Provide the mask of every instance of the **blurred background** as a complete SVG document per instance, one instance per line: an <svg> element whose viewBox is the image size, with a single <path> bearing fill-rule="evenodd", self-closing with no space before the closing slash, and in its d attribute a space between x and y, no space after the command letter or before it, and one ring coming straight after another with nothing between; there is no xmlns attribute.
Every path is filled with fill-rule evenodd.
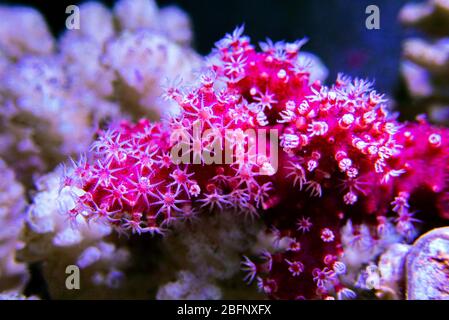
<svg viewBox="0 0 449 320"><path fill-rule="evenodd" d="M267 36L274 40L284 40L291 41L305 37L310 38L304 50L318 54L330 71L328 80L332 81L340 71L350 75L375 80L377 89L393 96L400 94L399 77L398 71L402 39L410 35L410 31L405 29L399 24L397 16L401 7L408 1L404 0L325 0L321 1L303 0L229 0L225 1L211 0L157 0L159 6L176 5L188 12L192 20L195 39L194 47L202 54L209 53L215 42L221 38L225 33L230 32L238 25L245 24L246 33L254 42L263 41ZM66 16L65 11L66 5L82 3L74 0L69 1L19 0L5 3L30 5L39 9L45 16L55 34L59 33L64 27ZM366 30L365 21L368 16L365 12L366 7L373 4L380 8L380 30ZM113 0L102 1L108 6L112 6Z"/></svg>

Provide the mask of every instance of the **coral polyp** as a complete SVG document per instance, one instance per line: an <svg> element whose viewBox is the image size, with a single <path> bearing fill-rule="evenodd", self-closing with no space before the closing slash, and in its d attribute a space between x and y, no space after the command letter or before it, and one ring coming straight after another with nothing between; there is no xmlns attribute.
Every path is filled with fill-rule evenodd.
<svg viewBox="0 0 449 320"><path fill-rule="evenodd" d="M189 218L193 214L232 210L260 217L266 224L268 237L272 237L272 246L252 260L246 256L242 264L249 284L256 279L259 289L272 298L285 299L318 298L356 298L356 293L344 281L347 270L344 247L341 241L340 229L350 220L354 239L349 245L358 246L356 236L363 224L368 226L368 234L375 239L384 237L390 223L398 237L411 241L417 234L422 222L414 214L421 209L422 192L427 191L433 196L436 216L446 217L448 141L447 130L433 127L423 121L416 123L399 123L388 109L385 98L374 90L368 81L340 76L332 86L326 86L318 81L310 81L310 74L297 57L303 41L288 43L261 43L262 51L258 53L239 28L219 42L209 58L209 65L194 86L174 86L167 89L166 96L179 104L181 112L164 123L154 125L145 120L135 124L124 123L100 133L86 162L82 160L75 169L76 176L69 180L80 190L75 211L89 219L106 218L109 223L123 231L160 233L175 220ZM266 136L257 142L251 132L275 132L280 138L274 147ZM433 172L431 180L423 178L430 164ZM228 145L233 151L228 159L223 153Z"/></svg>

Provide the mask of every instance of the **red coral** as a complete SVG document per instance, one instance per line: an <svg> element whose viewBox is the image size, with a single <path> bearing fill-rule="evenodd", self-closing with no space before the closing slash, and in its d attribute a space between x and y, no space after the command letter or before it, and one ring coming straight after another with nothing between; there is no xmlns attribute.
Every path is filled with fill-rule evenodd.
<svg viewBox="0 0 449 320"><path fill-rule="evenodd" d="M113 225L128 229L135 233L147 232L158 233L162 232L161 227L182 212L185 200L180 196L181 188L173 188L170 183L175 180L171 175L174 171L168 155L170 148L168 131L161 124L152 125L145 119L134 125L124 122L101 133L99 137L92 146L89 162L84 158L75 164L74 174L69 181L71 185L80 188L85 192L78 198L78 205L72 210L73 217L80 213L87 219L105 219Z"/></svg>
<svg viewBox="0 0 449 320"><path fill-rule="evenodd" d="M199 84L185 89L175 87L167 89L166 97L176 100L182 109L181 114L164 124L151 124L144 119L135 125L124 123L101 134L88 161L80 161L75 170L75 178L67 179L85 192L79 198L75 214L82 214L89 218L105 217L115 226L138 233L145 232L160 233L173 219L190 218L202 208L213 210L233 209L253 216L262 213L277 248L271 253L265 250L254 264L248 257L243 263L248 282L257 279L258 285L269 297L283 299L310 298L352 298L356 294L341 283L338 276L345 273L345 266L341 261L340 227L347 221L372 225L374 236L378 236L389 217L395 219L398 231L409 239L415 235L418 221L412 210L429 209L429 200L436 216L448 217L448 130L435 128L425 123L401 125L389 114L382 96L371 89L371 83L339 76L334 86L328 87L318 82L309 83L309 75L296 57L303 41L292 43L265 43L261 45L263 52L256 52L242 32L241 28L217 43L217 48L210 58L210 67L201 77ZM257 141L250 131L257 133L268 131L279 134L281 151L273 163L277 148L266 136ZM229 149L233 151L231 155L224 152Z"/></svg>

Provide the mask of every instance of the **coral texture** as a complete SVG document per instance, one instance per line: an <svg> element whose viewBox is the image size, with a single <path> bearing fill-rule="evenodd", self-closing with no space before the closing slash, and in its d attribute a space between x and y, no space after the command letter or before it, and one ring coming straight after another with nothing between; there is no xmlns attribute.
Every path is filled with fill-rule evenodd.
<svg viewBox="0 0 449 320"><path fill-rule="evenodd" d="M81 270L81 275L84 279L82 288L83 292L88 292L97 286L105 285L110 288L116 288L125 277L120 269L126 266L129 255L126 249L118 247L106 238L111 232L110 226L92 221L88 224L84 219L72 220L68 219L67 214L74 205L71 194L73 191L68 188L61 189L61 180L64 176L62 167L58 167L55 171L39 178L36 182L36 192L32 203L29 207L25 218L26 224L21 237L26 245L18 252L18 258L26 263L43 262L43 272L47 278L52 280L49 284L50 296L57 298L67 291L63 285L66 277L65 268L70 265L77 265Z"/></svg>
<svg viewBox="0 0 449 320"><path fill-rule="evenodd" d="M235 212L221 211L217 210L218 212L202 216L188 222L180 221L174 224L172 229L163 240L162 250L175 270L182 270L189 273L200 282L216 286L221 290L220 297L224 299L233 298L252 299L262 297L246 286L241 280L240 264L242 255L251 251L258 244L257 235L263 228L262 223L248 219L236 219ZM183 290L187 293L195 292L196 285ZM165 292L164 286L158 290Z"/></svg>
<svg viewBox="0 0 449 320"><path fill-rule="evenodd" d="M345 253L341 242L340 229L347 221L352 221L352 245L359 245L363 223L372 240L382 237L391 221L395 232L406 241L413 240L421 226L414 212L424 209L426 214L444 219L448 212L448 130L431 126L421 117L417 123L400 124L387 110L384 97L372 89L369 82L340 76L332 86L324 86L319 81L311 82L306 68L298 60L298 52L304 41L289 43L261 43L262 52L257 52L240 28L217 43L217 48L208 59L210 66L193 88L168 87L166 96L177 102L182 109L180 115L160 124L151 124L145 119L136 124L122 123L103 132L93 146L89 159L81 159L67 183L79 189L78 208L74 213L89 219L104 218L121 231L160 233L174 220L191 218L203 209L233 210L254 217L261 215L274 244L253 261L246 256L243 262L247 282L257 279L258 287L271 298L286 299L313 298L354 298L357 294L343 282L348 268L343 261ZM277 144L265 136L257 142L251 132L279 134L281 151L277 154ZM230 156L221 152L229 146L234 152Z"/></svg>
<svg viewBox="0 0 449 320"><path fill-rule="evenodd" d="M441 228L449 217L449 128L432 125L432 121L447 122L447 72L449 65L448 35L434 27L448 24L449 1L436 0L404 7L400 20L440 38L435 41L412 39L405 41L402 70L412 103L421 107L415 113L430 110L430 122L421 114L412 122L402 122L389 109L388 100L374 89L372 82L339 74L333 83L323 84L328 72L316 55L301 51L306 39L290 42L261 42L258 50L240 28L218 41L209 56L202 58L191 48L192 34L189 17L177 7L159 8L153 0L120 0L110 9L96 1L79 5L83 28L66 30L55 40L38 11L24 7L0 6L0 223L0 299L26 299L24 287L35 267L42 271L50 298L129 298L188 299L265 298L276 299L447 298L447 228ZM66 267L74 264L81 268L81 290L66 290Z"/></svg>
<svg viewBox="0 0 449 320"><path fill-rule="evenodd" d="M221 292L219 288L210 284L209 284L200 278L195 277L195 275L185 271L181 271L178 276L179 278L176 282L172 282L168 283L160 288L157 294L157 299L160 300L216 300L222 298Z"/></svg>
<svg viewBox="0 0 449 320"><path fill-rule="evenodd" d="M412 27L424 32L425 37L415 36L404 41L403 46L403 61L401 67L401 72L407 86L410 101L408 107L409 111L404 108L404 112L413 113L428 112L431 120L441 123L449 124L449 70L449 2L445 0L429 0L424 2L406 4L402 9L399 16L401 23L407 27Z"/></svg>
<svg viewBox="0 0 449 320"><path fill-rule="evenodd" d="M413 300L447 300L449 291L447 280L447 276L449 263L449 229L446 227L433 230L421 236L413 245L406 259L407 294L407 298Z"/></svg>
<svg viewBox="0 0 449 320"><path fill-rule="evenodd" d="M124 1L116 2L113 12L98 2L86 2L79 7L83 25L80 29L66 30L58 41L54 40L40 14L31 8L1 6L0 13L2 28L0 35L0 100L3 106L0 112L0 155L17 171L19 179L28 185L32 184L33 174L46 173L69 156L85 152L100 124L116 118L131 118L144 116L156 119L168 110L176 113L175 104L161 100L162 85L179 77L189 80L194 70L200 67L200 57L187 46L191 39L190 23L187 15L177 8L171 7L159 10L152 0ZM178 32L166 19L184 28Z"/></svg>

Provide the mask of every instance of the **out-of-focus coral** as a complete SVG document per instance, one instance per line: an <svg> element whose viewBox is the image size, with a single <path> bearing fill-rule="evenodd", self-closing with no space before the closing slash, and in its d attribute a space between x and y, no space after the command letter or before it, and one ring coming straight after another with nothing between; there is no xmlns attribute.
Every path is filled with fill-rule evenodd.
<svg viewBox="0 0 449 320"><path fill-rule="evenodd" d="M447 0L426 0L428 1L412 2L404 6L400 13L400 20L404 25L409 26L418 27L427 33L437 35L446 34L449 27L449 4Z"/></svg>
<svg viewBox="0 0 449 320"><path fill-rule="evenodd" d="M176 220L188 220L205 210L222 212L228 210L254 217L261 215L268 228L266 238L275 242L255 257L245 257L242 265L249 283L256 279L260 290L274 299L327 298L347 299L356 297L355 284L344 278L358 268L376 258L388 245L397 241L410 242L423 230L448 218L449 186L447 182L449 151L449 130L429 125L423 117L412 123L400 124L389 111L383 96L375 91L367 81L339 76L333 86L325 86L319 81L310 82L309 74L297 53L305 41L290 43L268 41L261 44L262 52L257 52L239 28L219 42L208 60L209 67L192 87L185 88L174 85L167 88L166 96L179 104L182 113L156 125L144 120L134 124L125 121L101 133L87 158L83 158L75 165L74 174L67 177L65 185L80 188L76 200L79 204L73 215L103 219L121 232L127 230L136 233L161 233ZM354 246L361 240L368 248L358 262L347 245L342 244L342 235ZM280 135L279 146L266 136L255 145L254 131ZM340 230L349 220L352 226L341 234ZM222 155L229 145L234 153Z"/></svg>
<svg viewBox="0 0 449 320"><path fill-rule="evenodd" d="M24 218L24 209L26 204L23 186L15 179L15 174L6 164L1 158L0 160L0 229L0 292L7 289L13 289L20 290L26 282L28 278L28 273L25 264L17 262L16 257L16 251L20 249L23 245L19 239L20 233L23 226Z"/></svg>
<svg viewBox="0 0 449 320"><path fill-rule="evenodd" d="M403 299L420 300L449 299L449 283L447 275L449 271L449 229L446 227L431 230L417 239L413 245L409 245L398 243L391 244L383 253L379 258L368 264L360 274L357 285L364 290L373 290L377 297L383 299Z"/></svg>
<svg viewBox="0 0 449 320"><path fill-rule="evenodd" d="M173 80L180 77L188 81L192 80L192 72L201 66L201 59L189 46L191 39L191 28L188 16L181 10L175 7L158 9L154 0L123 0L116 3L112 12L100 4L91 1L80 6L80 14L86 27L66 31L59 42L63 60L67 63L67 69L71 79L80 84L82 89L90 92L92 87L98 96L117 101L124 112L136 116L144 115L157 118L171 106L173 111L174 104L161 99L162 87L167 80Z"/></svg>
<svg viewBox="0 0 449 320"><path fill-rule="evenodd" d="M39 74L33 73L32 68L25 68L20 75L15 75L16 70L15 63L20 60L32 56L37 60L52 53L55 46L55 41L50 33L44 20L40 14L32 8L24 7L16 7L0 6L0 13L0 54L1 58L0 77L1 88L0 97L0 121L1 125L0 136L1 155L16 171L20 180L25 176L30 176L32 171L44 168L43 161L40 157L40 151L34 140L34 130L30 127L25 127L21 125L16 125L12 119L18 113L12 96L30 85L29 92L22 98L30 104L30 97L35 96L41 97L46 95L41 85L37 87L29 83L31 77L38 77L43 76L43 83L49 80L49 73L44 74L43 69ZM11 85L14 81L17 86L15 92L10 92L9 97L4 96L8 81ZM36 79L34 84L40 81Z"/></svg>
<svg viewBox="0 0 449 320"><path fill-rule="evenodd" d="M405 291L405 261L411 245L396 243L390 246L380 257L378 264L378 268L380 276L380 280L377 286L373 288L377 290L377 295L382 298L387 297L391 299L403 299Z"/></svg>
<svg viewBox="0 0 449 320"><path fill-rule="evenodd" d="M193 35L190 19L188 15L178 7L174 6L168 6L163 8L159 11L159 15L160 31L164 34L169 38L182 45L186 45L191 43Z"/></svg>
<svg viewBox="0 0 449 320"><path fill-rule="evenodd" d="M387 248L379 258L377 264L375 259L361 271L357 282L357 286L359 289L371 291L380 299L404 299L405 295L405 260L410 248L410 245L399 243L394 243Z"/></svg>
<svg viewBox="0 0 449 320"><path fill-rule="evenodd" d="M3 55L14 61L28 54L37 55L46 55L51 53L55 46L55 42L50 32L44 19L40 13L31 7L25 7L19 6L15 7L1 6L0 9L0 50Z"/></svg>
<svg viewBox="0 0 449 320"><path fill-rule="evenodd" d="M323 85L328 72L316 55L300 51L306 40L289 43L265 41L258 52L240 27L220 40L205 61L190 48L192 34L189 17L177 7L159 8L153 0L120 0L110 9L95 1L80 4L81 28L65 31L55 41L38 11L23 7L0 6L0 158L0 222L0 299L21 299L27 275L26 263L40 266L52 298L113 298L202 299L239 298L304 299L350 299L358 297L389 299L449 298L448 228L434 229L410 245L420 234L444 224L449 218L449 129L430 124L422 115L413 122L400 123L390 111L385 97L373 89L371 82L339 75L332 85ZM441 26L449 26L449 0L435 0L405 7L400 15L402 23L423 29L433 37L430 41L411 39L404 44L403 74L414 104L429 108L433 121L449 121L449 41ZM66 268L72 264L80 268L81 290L68 290ZM70 167L56 165L79 153ZM26 207L24 187L35 181L27 194L32 202Z"/></svg>
<svg viewBox="0 0 449 320"><path fill-rule="evenodd" d="M406 264L407 299L416 300L420 300L449 299L449 280L448 276L449 270L449 228L445 227L432 230L419 238L413 245L407 257Z"/></svg>
<svg viewBox="0 0 449 320"><path fill-rule="evenodd" d="M342 277L345 283L352 284L356 283L360 273L367 265L377 262L379 256L387 250L391 245L403 242L403 237L399 235L395 228L394 224L390 221L387 222L382 233L377 237L373 237L377 233L372 230L372 226L366 225L357 225L355 228L350 220L341 230L341 239L343 247L343 261L347 268L347 273ZM360 284L364 289L365 285Z"/></svg>
<svg viewBox="0 0 449 320"><path fill-rule="evenodd" d="M85 151L94 133L94 128L91 123L90 112L84 105L69 95L66 90L68 83L64 73L56 62L50 58L39 58L27 57L14 64L9 65L4 76L0 81L0 92L3 104L0 114L3 123L1 153L10 164L20 160L14 166L26 175L27 164L33 172L38 172L48 164L54 165L63 160L65 155L74 154Z"/></svg>
<svg viewBox="0 0 449 320"><path fill-rule="evenodd" d="M174 229L164 240L168 252L177 252L173 259L177 259L179 265L199 276L220 280L229 279L240 271L241 256L250 250L256 239L257 225L254 221L246 221L242 219L236 219L235 214L231 212L220 212L216 214L200 217L190 223L180 222L175 224Z"/></svg>
<svg viewBox="0 0 449 320"><path fill-rule="evenodd" d="M43 19L38 12L30 8L2 6L0 12L2 26L0 34L0 123L2 128L0 134L1 147L0 154L17 172L20 180L30 185L34 175L48 171L68 156L85 152L99 126L113 118L137 118L144 116L154 119L169 111L176 112L175 104L162 99L162 85L180 77L190 81L193 71L201 66L201 58L188 47L191 40L191 30L188 16L179 9L173 7L158 9L153 0L128 1L124 0L116 3L113 12L97 1L80 4L81 28L66 30L56 42L51 35ZM171 22L183 28L178 32Z"/></svg>
<svg viewBox="0 0 449 320"><path fill-rule="evenodd" d="M178 275L177 281L168 283L159 288L156 298L159 300L217 300L222 298L222 294L220 288L212 284L208 283L205 279L186 271L180 271Z"/></svg>
<svg viewBox="0 0 449 320"><path fill-rule="evenodd" d="M316 55L312 53L305 51L300 51L298 55L298 65L303 66L304 70L309 73L309 83L313 83L317 81L323 82L327 79L329 72L327 68L324 64L322 60Z"/></svg>
<svg viewBox="0 0 449 320"><path fill-rule="evenodd" d="M169 38L182 45L187 45L191 42L192 38L191 24L188 15L177 7L173 6L169 6L161 9L158 8L155 1L151 0L123 0L117 2L114 8L114 13L121 29L133 31L143 28L153 30Z"/></svg>
<svg viewBox="0 0 449 320"><path fill-rule="evenodd" d="M443 123L449 123L449 19L449 1L445 0L428 0L420 3L411 3L404 6L399 15L400 20L405 26L417 28L425 32L429 37L426 39L415 37L405 40L403 46L403 54L404 60L401 66L401 72L405 82L411 102L407 107L415 110L401 110L407 114L412 113L428 112L432 121Z"/></svg>
<svg viewBox="0 0 449 320"><path fill-rule="evenodd" d="M165 112L175 113L180 107L170 101L164 101L162 97L164 81L169 81L169 76L191 82L194 69L199 68L200 64L198 56L192 51L175 44L168 39L152 31L143 29L133 32L124 32L106 45L106 52L101 61L116 72L117 78L115 85L116 93L122 104L132 112L139 114L145 114L151 111L160 113L165 108Z"/></svg>
<svg viewBox="0 0 449 320"><path fill-rule="evenodd" d="M246 219L236 219L235 213L227 211L209 215L202 215L188 222L180 221L174 224L173 229L164 240L163 250L168 256L172 265L211 285L217 285L221 290L221 296L226 299L240 297L244 299L255 298L259 296L254 288L249 290L241 280L240 268L242 255L250 251L257 241L257 234L262 228L262 224ZM194 286L191 290L196 290Z"/></svg>
<svg viewBox="0 0 449 320"><path fill-rule="evenodd" d="M3 291L5 292L0 292L0 300L38 300L39 298L35 296L32 296L28 297L17 291Z"/></svg>
<svg viewBox="0 0 449 320"><path fill-rule="evenodd" d="M112 289L119 287L125 278L120 268L125 266L129 257L127 250L118 247L105 238L111 233L111 227L95 221L87 222L83 219L72 220L68 219L70 210L75 206L70 193L76 192L67 188L60 189L63 174L62 167L58 167L55 171L39 178L36 182L36 193L33 199L33 203L29 206L26 218L26 227L22 233L22 239L26 244L19 254L19 259L27 263L38 262L43 263L43 272L47 279L51 279L49 286L50 295L55 298L70 297L70 291L65 287L66 269L68 265L77 265L81 270L82 286L77 295L91 295L93 290L108 292L102 286Z"/></svg>

